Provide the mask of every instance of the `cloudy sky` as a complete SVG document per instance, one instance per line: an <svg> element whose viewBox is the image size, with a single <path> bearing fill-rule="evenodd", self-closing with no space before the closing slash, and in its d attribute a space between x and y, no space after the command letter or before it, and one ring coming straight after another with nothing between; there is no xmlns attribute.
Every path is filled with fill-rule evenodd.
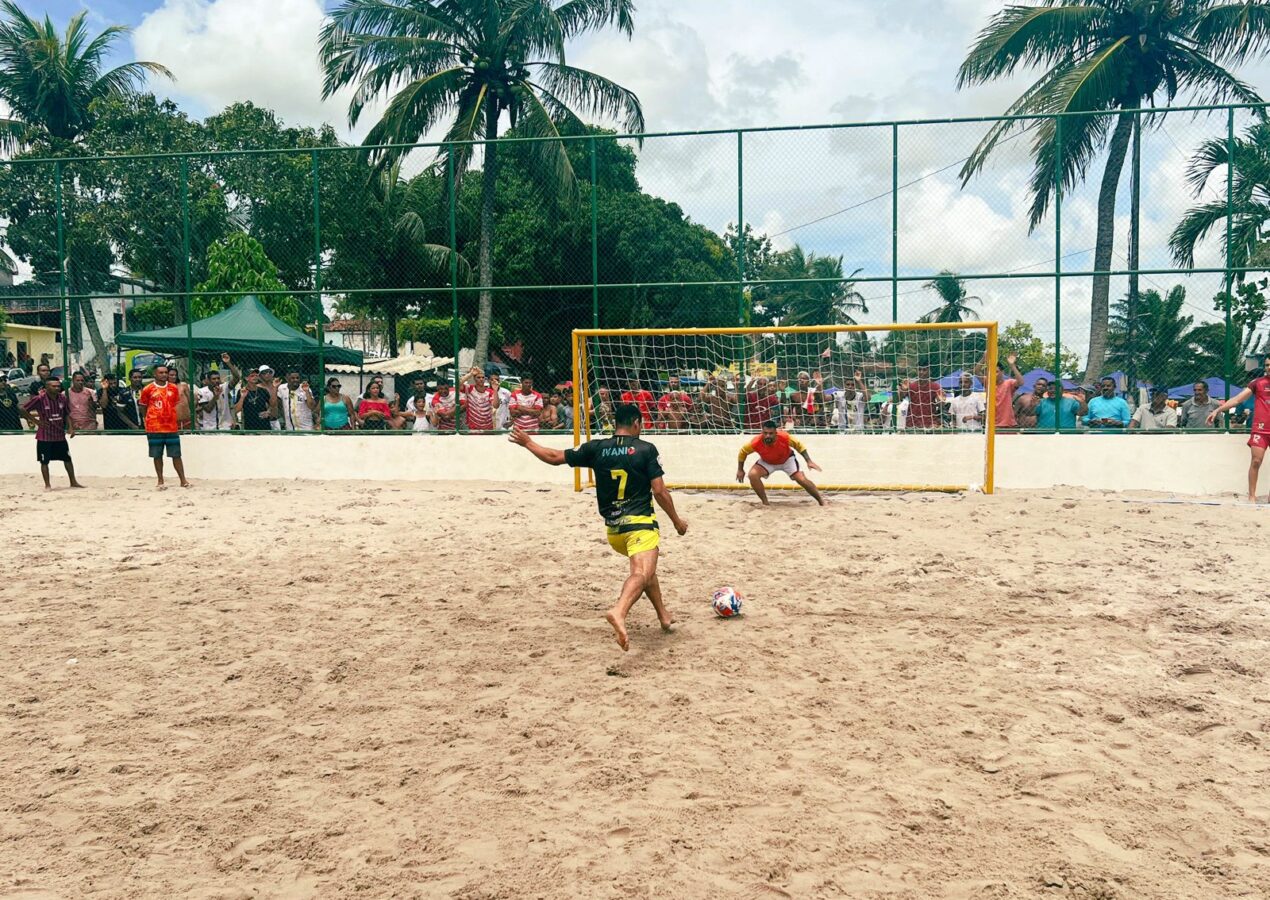
<svg viewBox="0 0 1270 900"><path fill-rule="evenodd" d="M1022 87L1022 81L957 92L954 73L966 47L1001 0L767 0L640 0L633 41L612 34L592 36L570 48L570 62L598 70L637 91L651 132L986 115L1001 112ZM342 101L322 102L315 47L325 8L321 0L50 0L23 4L60 22L85 7L95 28L118 22L134 27L129 54L166 63L177 82L152 85L200 115L237 100L246 98L275 109L290 123L333 122L355 140L366 126L348 130ZM962 124L904 128L899 135L900 274L1051 271L1055 254L1052 220L1029 236L1026 225L1027 139L1013 141L990 169L963 191L955 175L986 126ZM802 131L745 136L744 216L784 247L796 241L813 252L842 255L848 271L860 268L864 277L889 275L891 266L891 133L888 127L838 131ZM737 152L735 136L650 139L640 151L640 179L646 189L680 203L691 217L719 230L737 219ZM1188 156L1199 141L1223 131L1221 121L1178 117L1143 138L1143 264L1167 266L1166 235L1192 200L1181 180ZM1029 320L1048 341L1055 330L1053 279L970 282L988 317ZM1068 271L1092 268L1094 184L1076 191L1064 206L1063 265ZM1087 344L1087 280L1064 281L1063 342L1080 352ZM1187 281L1191 315L1209 319L1218 279L1198 276ZM900 318L915 319L934 303L915 282L900 288ZM890 320L890 285L863 284L875 321ZM1258 88L1270 82L1270 66L1241 73ZM1123 267L1127 214L1119 227L1116 262ZM1177 280L1159 275L1144 286L1165 287Z"/></svg>

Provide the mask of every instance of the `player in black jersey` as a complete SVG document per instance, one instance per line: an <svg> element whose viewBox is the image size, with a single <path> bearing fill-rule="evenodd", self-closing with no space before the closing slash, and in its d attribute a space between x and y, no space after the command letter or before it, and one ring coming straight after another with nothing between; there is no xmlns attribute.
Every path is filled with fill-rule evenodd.
<svg viewBox="0 0 1270 900"><path fill-rule="evenodd" d="M689 525L677 513L669 490L663 482L663 472L656 447L640 439L642 413L636 404L617 404L614 408L615 436L588 442L575 449L559 450L540 446L525 432L515 428L509 438L549 465L592 469L595 475L597 503L605 522L609 544L617 552L629 558L630 570L617 603L605 616L624 652L630 647L624 622L630 609L642 594L647 594L656 611L663 630L669 631L674 621L664 604L657 573L660 537L653 505L654 498L669 517L678 533L684 536Z"/></svg>

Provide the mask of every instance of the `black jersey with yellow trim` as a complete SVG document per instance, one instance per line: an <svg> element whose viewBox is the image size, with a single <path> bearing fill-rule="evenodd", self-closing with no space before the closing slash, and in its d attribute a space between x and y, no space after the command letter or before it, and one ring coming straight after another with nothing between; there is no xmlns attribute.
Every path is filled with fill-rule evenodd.
<svg viewBox="0 0 1270 900"><path fill-rule="evenodd" d="M613 437L588 441L577 448L565 450L565 463L576 468L591 468L595 474L597 505L606 525L615 526L638 524L645 528L650 526L635 519L654 516L651 483L664 475L656 446L631 435L618 435Z"/></svg>

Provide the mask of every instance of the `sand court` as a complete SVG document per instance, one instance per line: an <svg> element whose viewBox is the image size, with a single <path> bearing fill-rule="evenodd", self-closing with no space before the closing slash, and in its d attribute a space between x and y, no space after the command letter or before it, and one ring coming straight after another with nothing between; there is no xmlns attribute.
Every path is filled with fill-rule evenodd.
<svg viewBox="0 0 1270 900"><path fill-rule="evenodd" d="M0 487L22 511L6 517L0 639L0 895L63 897L966 897L1210 898L1270 896L1270 605L1264 575L1270 523L1266 508L1134 501L1075 489L960 496L839 496L822 512L805 495L775 494L771 510L744 495L676 494L689 536L663 529L662 586L681 628L663 635L646 600L632 610L629 654L618 650L603 619L627 568L608 548L590 495L493 483L200 482L190 491L155 492L151 481L86 479L90 491L42 493L37 478L0 477ZM710 614L709 590L725 583L747 595L746 616L726 622Z"/></svg>

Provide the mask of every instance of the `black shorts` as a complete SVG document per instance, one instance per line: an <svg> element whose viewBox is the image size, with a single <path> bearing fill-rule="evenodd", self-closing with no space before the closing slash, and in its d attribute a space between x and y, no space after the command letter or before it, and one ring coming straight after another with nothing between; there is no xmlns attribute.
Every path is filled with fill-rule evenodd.
<svg viewBox="0 0 1270 900"><path fill-rule="evenodd" d="M54 461L70 463L71 459L68 441L64 439L59 441L47 441L37 440L36 444L37 460L42 466Z"/></svg>
<svg viewBox="0 0 1270 900"><path fill-rule="evenodd" d="M155 432L147 432L148 453L151 459L159 459L163 457L165 449L169 458L178 459L182 457L179 433Z"/></svg>

